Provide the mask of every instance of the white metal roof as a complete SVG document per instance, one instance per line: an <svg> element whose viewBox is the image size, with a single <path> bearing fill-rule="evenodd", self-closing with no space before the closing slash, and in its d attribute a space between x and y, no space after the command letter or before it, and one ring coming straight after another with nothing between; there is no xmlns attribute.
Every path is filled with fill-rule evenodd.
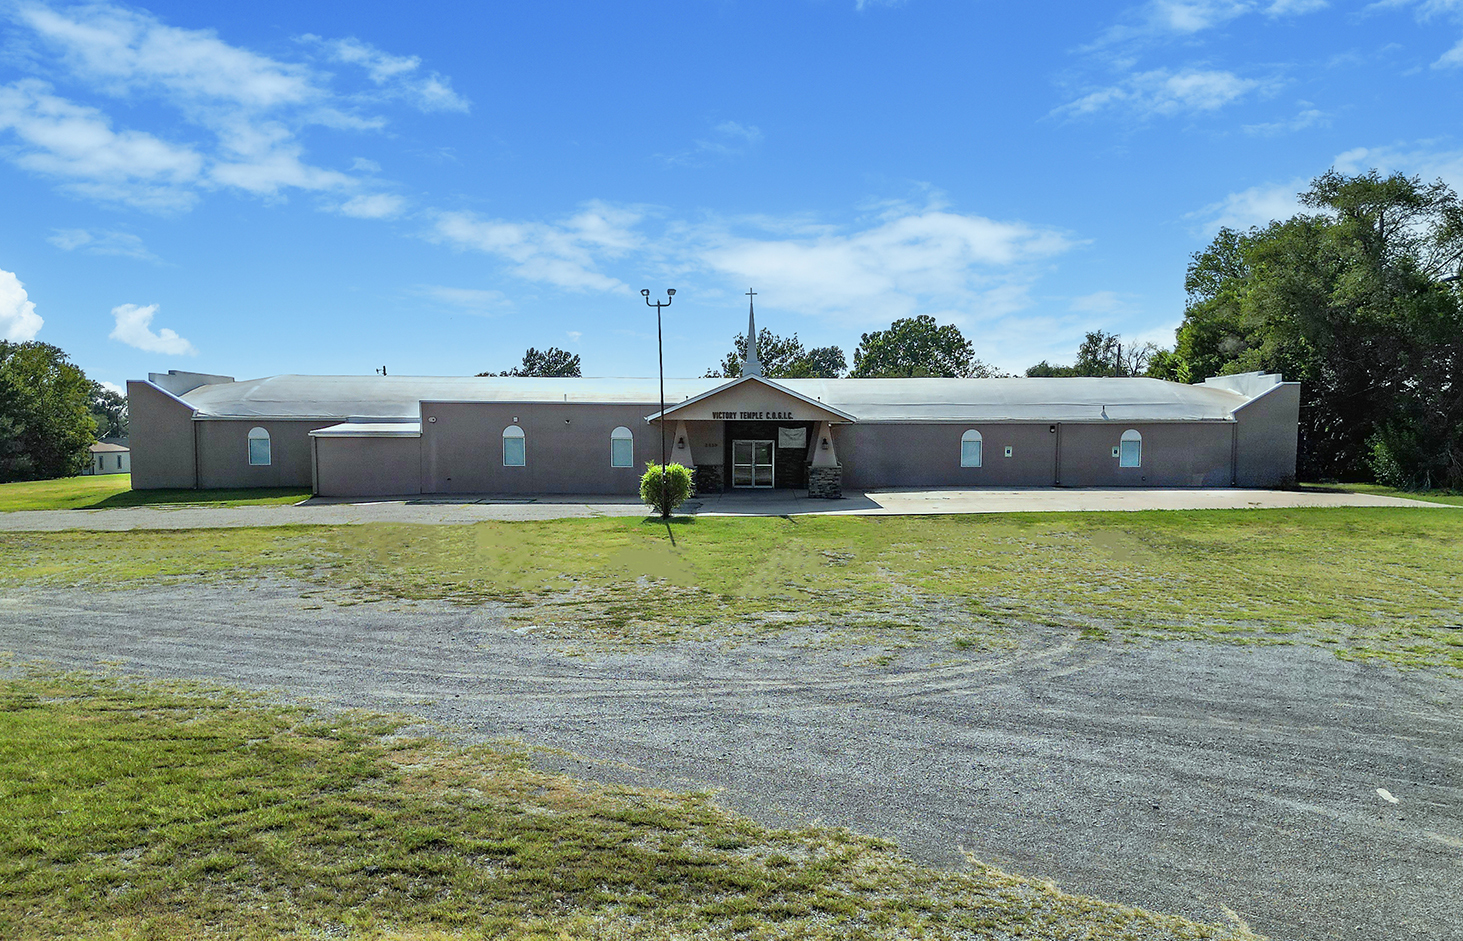
<svg viewBox="0 0 1463 941"><path fill-rule="evenodd" d="M580 378L348 376L314 376L284 375L226 383L205 385L182 394L180 398L198 411L200 417L418 420L422 401L633 404L658 403L658 379ZM697 395L722 383L722 379L666 379L667 404Z"/></svg>
<svg viewBox="0 0 1463 941"><path fill-rule="evenodd" d="M419 437L421 433L421 422L357 422L351 421L309 431L311 437Z"/></svg>
<svg viewBox="0 0 1463 941"><path fill-rule="evenodd" d="M1147 378L884 379L780 379L772 381L801 396L846 413L859 422L1023 421L1231 421L1235 410L1279 381L1276 376L1243 392L1208 384L1188 385ZM614 404L644 405L652 412L660 399L656 378L581 378L314 376L288 375L205 385L179 395L202 418L353 419L360 422L419 421L422 401ZM723 379L666 379L665 391L667 406L707 393L728 382Z"/></svg>
<svg viewBox="0 0 1463 941"><path fill-rule="evenodd" d="M809 398L825 402L855 416L859 422L1024 421L1181 421L1226 420L1251 397L1229 390L1142 378L1044 378L966 379L924 378L920 379L780 379L775 381Z"/></svg>

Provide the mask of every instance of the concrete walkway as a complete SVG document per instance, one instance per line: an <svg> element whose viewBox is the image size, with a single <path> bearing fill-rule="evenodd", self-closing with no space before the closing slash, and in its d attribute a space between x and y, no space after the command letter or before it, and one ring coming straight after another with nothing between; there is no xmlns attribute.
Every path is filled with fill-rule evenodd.
<svg viewBox="0 0 1463 941"><path fill-rule="evenodd" d="M693 498L678 513L699 516L874 515L915 515L1032 512L1238 509L1349 506L1451 508L1445 505L1401 498L1333 492L1224 489L1029 489L847 491L843 500L810 500L804 491L738 492ZM354 525L377 522L449 525L491 521L524 521L569 518L646 516L645 506L616 497L574 495L532 498L485 495L412 496L356 502L318 497L293 506L200 507L196 506L162 506L91 510L49 510L0 513L0 531L28 531L229 528L298 525Z"/></svg>

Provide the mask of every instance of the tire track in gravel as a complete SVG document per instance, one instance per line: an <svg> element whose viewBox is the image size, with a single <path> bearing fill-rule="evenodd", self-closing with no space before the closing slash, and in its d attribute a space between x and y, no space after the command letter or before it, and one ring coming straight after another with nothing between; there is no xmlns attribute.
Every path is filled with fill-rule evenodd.
<svg viewBox="0 0 1463 941"><path fill-rule="evenodd" d="M428 603L325 604L286 585L154 587L127 591L28 590L0 598L0 650L67 668L106 665L144 675L217 681L329 704L410 713L469 739L513 738L543 748L541 764L606 781L717 791L721 803L775 825L819 820L889 837L922 862L959 866L962 848L994 864L1053 879L1069 890L1207 920L1221 920L1226 906L1280 941L1401 937L1463 939L1456 890L1463 877L1463 680L1342 661L1307 647L1089 643L1061 630L1035 634L1019 649L951 658L951 650L908 650L892 668L852 662L869 652L773 637L727 649L700 643L566 657L553 642L515 629L505 609ZM1396 808L1379 801L1377 786L1402 798Z"/></svg>

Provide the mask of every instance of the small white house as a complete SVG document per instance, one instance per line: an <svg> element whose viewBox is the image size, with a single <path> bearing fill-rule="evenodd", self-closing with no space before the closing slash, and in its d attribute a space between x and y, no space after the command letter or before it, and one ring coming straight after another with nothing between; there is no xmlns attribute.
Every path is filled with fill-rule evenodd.
<svg viewBox="0 0 1463 941"><path fill-rule="evenodd" d="M130 460L130 451L128 447L113 444L97 442L90 446L91 459L87 468L81 472L86 475L113 474L127 474L131 473Z"/></svg>

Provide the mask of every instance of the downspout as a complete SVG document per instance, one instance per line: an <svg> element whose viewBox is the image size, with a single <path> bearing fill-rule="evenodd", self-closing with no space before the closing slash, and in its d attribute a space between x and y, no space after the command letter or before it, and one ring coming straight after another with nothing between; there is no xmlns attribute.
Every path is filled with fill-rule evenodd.
<svg viewBox="0 0 1463 941"><path fill-rule="evenodd" d="M1238 441L1238 420L1232 426L1231 459L1231 487L1237 486L1237 463Z"/></svg>
<svg viewBox="0 0 1463 941"><path fill-rule="evenodd" d="M1059 422L1054 425L1055 431L1054 462L1054 486L1061 486L1060 476L1061 456L1061 434L1062 426Z"/></svg>
<svg viewBox="0 0 1463 941"><path fill-rule="evenodd" d="M199 443L198 421L190 416L190 421L192 425L194 452L194 465L195 481L193 489L201 489L201 463Z"/></svg>

